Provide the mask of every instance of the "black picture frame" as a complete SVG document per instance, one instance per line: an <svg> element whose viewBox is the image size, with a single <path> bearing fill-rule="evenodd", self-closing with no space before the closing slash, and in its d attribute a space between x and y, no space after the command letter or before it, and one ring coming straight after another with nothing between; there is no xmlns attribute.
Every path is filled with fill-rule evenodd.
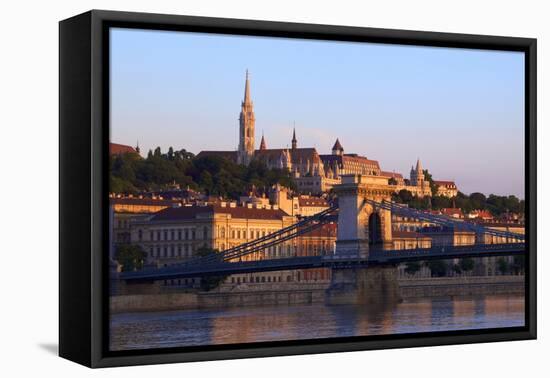
<svg viewBox="0 0 550 378"><path fill-rule="evenodd" d="M94 10L59 22L59 127L60 211L59 238L59 356L90 367L101 367L256 357L457 344L532 339L536 338L536 86L536 39L336 26L199 17ZM107 178L109 131L109 50L108 29L113 26L132 28L328 40L516 51L525 52L525 133L526 243L528 253L526 257L526 326L516 328L443 332L347 338L164 349L141 351L109 352L107 347L108 305L108 271L107 266L108 182Z"/></svg>

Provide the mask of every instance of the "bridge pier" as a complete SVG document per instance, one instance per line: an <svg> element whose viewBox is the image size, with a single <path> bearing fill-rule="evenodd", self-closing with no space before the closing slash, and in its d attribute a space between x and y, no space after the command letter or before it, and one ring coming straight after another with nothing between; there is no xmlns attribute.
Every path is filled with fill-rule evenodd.
<svg viewBox="0 0 550 378"><path fill-rule="evenodd" d="M388 179L380 176L348 175L343 175L341 184L334 187L334 191L338 198L339 207L338 222L338 236L334 258L356 258L363 261L364 265L353 267L332 268L332 282L326 293L326 302L330 304L359 303L390 303L400 301L397 278L397 267L392 265L378 265L368 266L369 250L373 248L380 249L392 249L392 239L391 212L385 209L375 207L364 200L368 199L376 201L391 200L393 189L388 184Z"/></svg>
<svg viewBox="0 0 550 378"><path fill-rule="evenodd" d="M397 267L392 265L377 265L358 268L336 268L332 270L332 281L330 286L326 291L325 302L328 304L388 304L400 302L399 288L397 279L398 275Z"/></svg>

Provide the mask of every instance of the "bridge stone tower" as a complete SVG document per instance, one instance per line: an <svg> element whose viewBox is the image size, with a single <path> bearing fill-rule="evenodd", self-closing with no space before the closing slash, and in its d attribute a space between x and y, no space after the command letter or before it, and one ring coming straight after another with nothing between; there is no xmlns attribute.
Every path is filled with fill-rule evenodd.
<svg viewBox="0 0 550 378"><path fill-rule="evenodd" d="M383 249L392 249L392 235L391 212L366 203L365 198L379 202L386 200L390 201L393 190L388 184L388 178L378 176L343 175L341 184L334 187L334 191L338 198L339 209L338 222L338 232L334 259L355 258L367 260L370 248ZM394 303L399 300L399 292L397 282L397 270L395 266L364 266L355 268L345 267L332 269L332 282L326 294L327 302L332 304L351 303Z"/></svg>
<svg viewBox="0 0 550 378"><path fill-rule="evenodd" d="M369 247L375 246L379 248L387 249L391 248L392 240L391 211L383 209L377 209L363 200L368 199L380 202L384 200L391 200L393 189L389 187L387 178L378 176L342 175L342 183L334 187L334 191L338 198L339 207L338 232L335 255L340 256L357 256L363 258L368 258Z"/></svg>

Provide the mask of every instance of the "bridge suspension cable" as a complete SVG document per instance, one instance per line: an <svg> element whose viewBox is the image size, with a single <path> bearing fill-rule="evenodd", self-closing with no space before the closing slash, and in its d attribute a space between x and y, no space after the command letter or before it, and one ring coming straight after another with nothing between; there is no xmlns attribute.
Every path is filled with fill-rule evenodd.
<svg viewBox="0 0 550 378"><path fill-rule="evenodd" d="M225 250L217 253L211 253L205 256L198 257L178 265L183 265L188 266L198 264L206 264L217 263L230 260L248 255L279 244L283 242L312 231L320 227L324 224L330 221L330 215L337 210L337 206L333 206L312 216L305 218L298 222L274 232L253 240Z"/></svg>
<svg viewBox="0 0 550 378"><path fill-rule="evenodd" d="M379 207L386 210L389 210L399 215L417 219L436 224L445 226L474 232L477 234L483 234L506 238L507 239L515 239L521 241L525 241L525 235L511 232L493 229L477 224L459 220L443 215L432 214L427 212L410 208L404 205L386 201L379 202L365 198L365 202L375 207Z"/></svg>

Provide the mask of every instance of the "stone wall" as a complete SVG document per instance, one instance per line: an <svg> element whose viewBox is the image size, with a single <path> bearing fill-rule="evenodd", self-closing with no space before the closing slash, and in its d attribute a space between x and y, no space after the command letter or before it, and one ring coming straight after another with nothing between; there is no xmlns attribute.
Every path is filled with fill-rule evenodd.
<svg viewBox="0 0 550 378"><path fill-rule="evenodd" d="M398 280L400 295L402 299L415 298L438 297L461 296L484 295L507 294L525 294L524 276L474 276L472 277L448 277L417 279L406 279Z"/></svg>
<svg viewBox="0 0 550 378"><path fill-rule="evenodd" d="M318 286L302 290L276 290L223 292L173 293L121 295L110 297L110 308L112 313L175 310L182 310L206 308L240 307L247 306L266 306L323 303L325 294L325 285Z"/></svg>
<svg viewBox="0 0 550 378"><path fill-rule="evenodd" d="M310 284L306 286L290 285L284 289L277 289L271 286L252 285L245 287L241 286L238 290L222 290L210 292L155 292L158 288L153 285L146 288L148 293L137 294L125 289L125 294L110 297L111 313L174 310L186 310L190 309L253 306L293 305L300 304L323 303L329 299L328 303L347 303L358 300L363 303L376 302L380 295L395 294L395 289L391 283L396 282L398 286L398 295L402 299L459 296L506 294L524 294L524 276L452 277L395 280L390 269L374 269L369 272L359 272L359 277L351 270L341 270L345 277L341 283L344 292L337 293L326 290L327 284ZM351 277L354 282L354 290L347 291ZM380 286L380 281L386 281L391 287ZM137 285L131 289L138 289ZM372 290L375 286L379 290Z"/></svg>
<svg viewBox="0 0 550 378"><path fill-rule="evenodd" d="M162 294L148 294L120 295L110 297L110 309L111 313L130 312L159 311L170 310L176 310L197 309L199 303L197 294L191 293L166 293Z"/></svg>

